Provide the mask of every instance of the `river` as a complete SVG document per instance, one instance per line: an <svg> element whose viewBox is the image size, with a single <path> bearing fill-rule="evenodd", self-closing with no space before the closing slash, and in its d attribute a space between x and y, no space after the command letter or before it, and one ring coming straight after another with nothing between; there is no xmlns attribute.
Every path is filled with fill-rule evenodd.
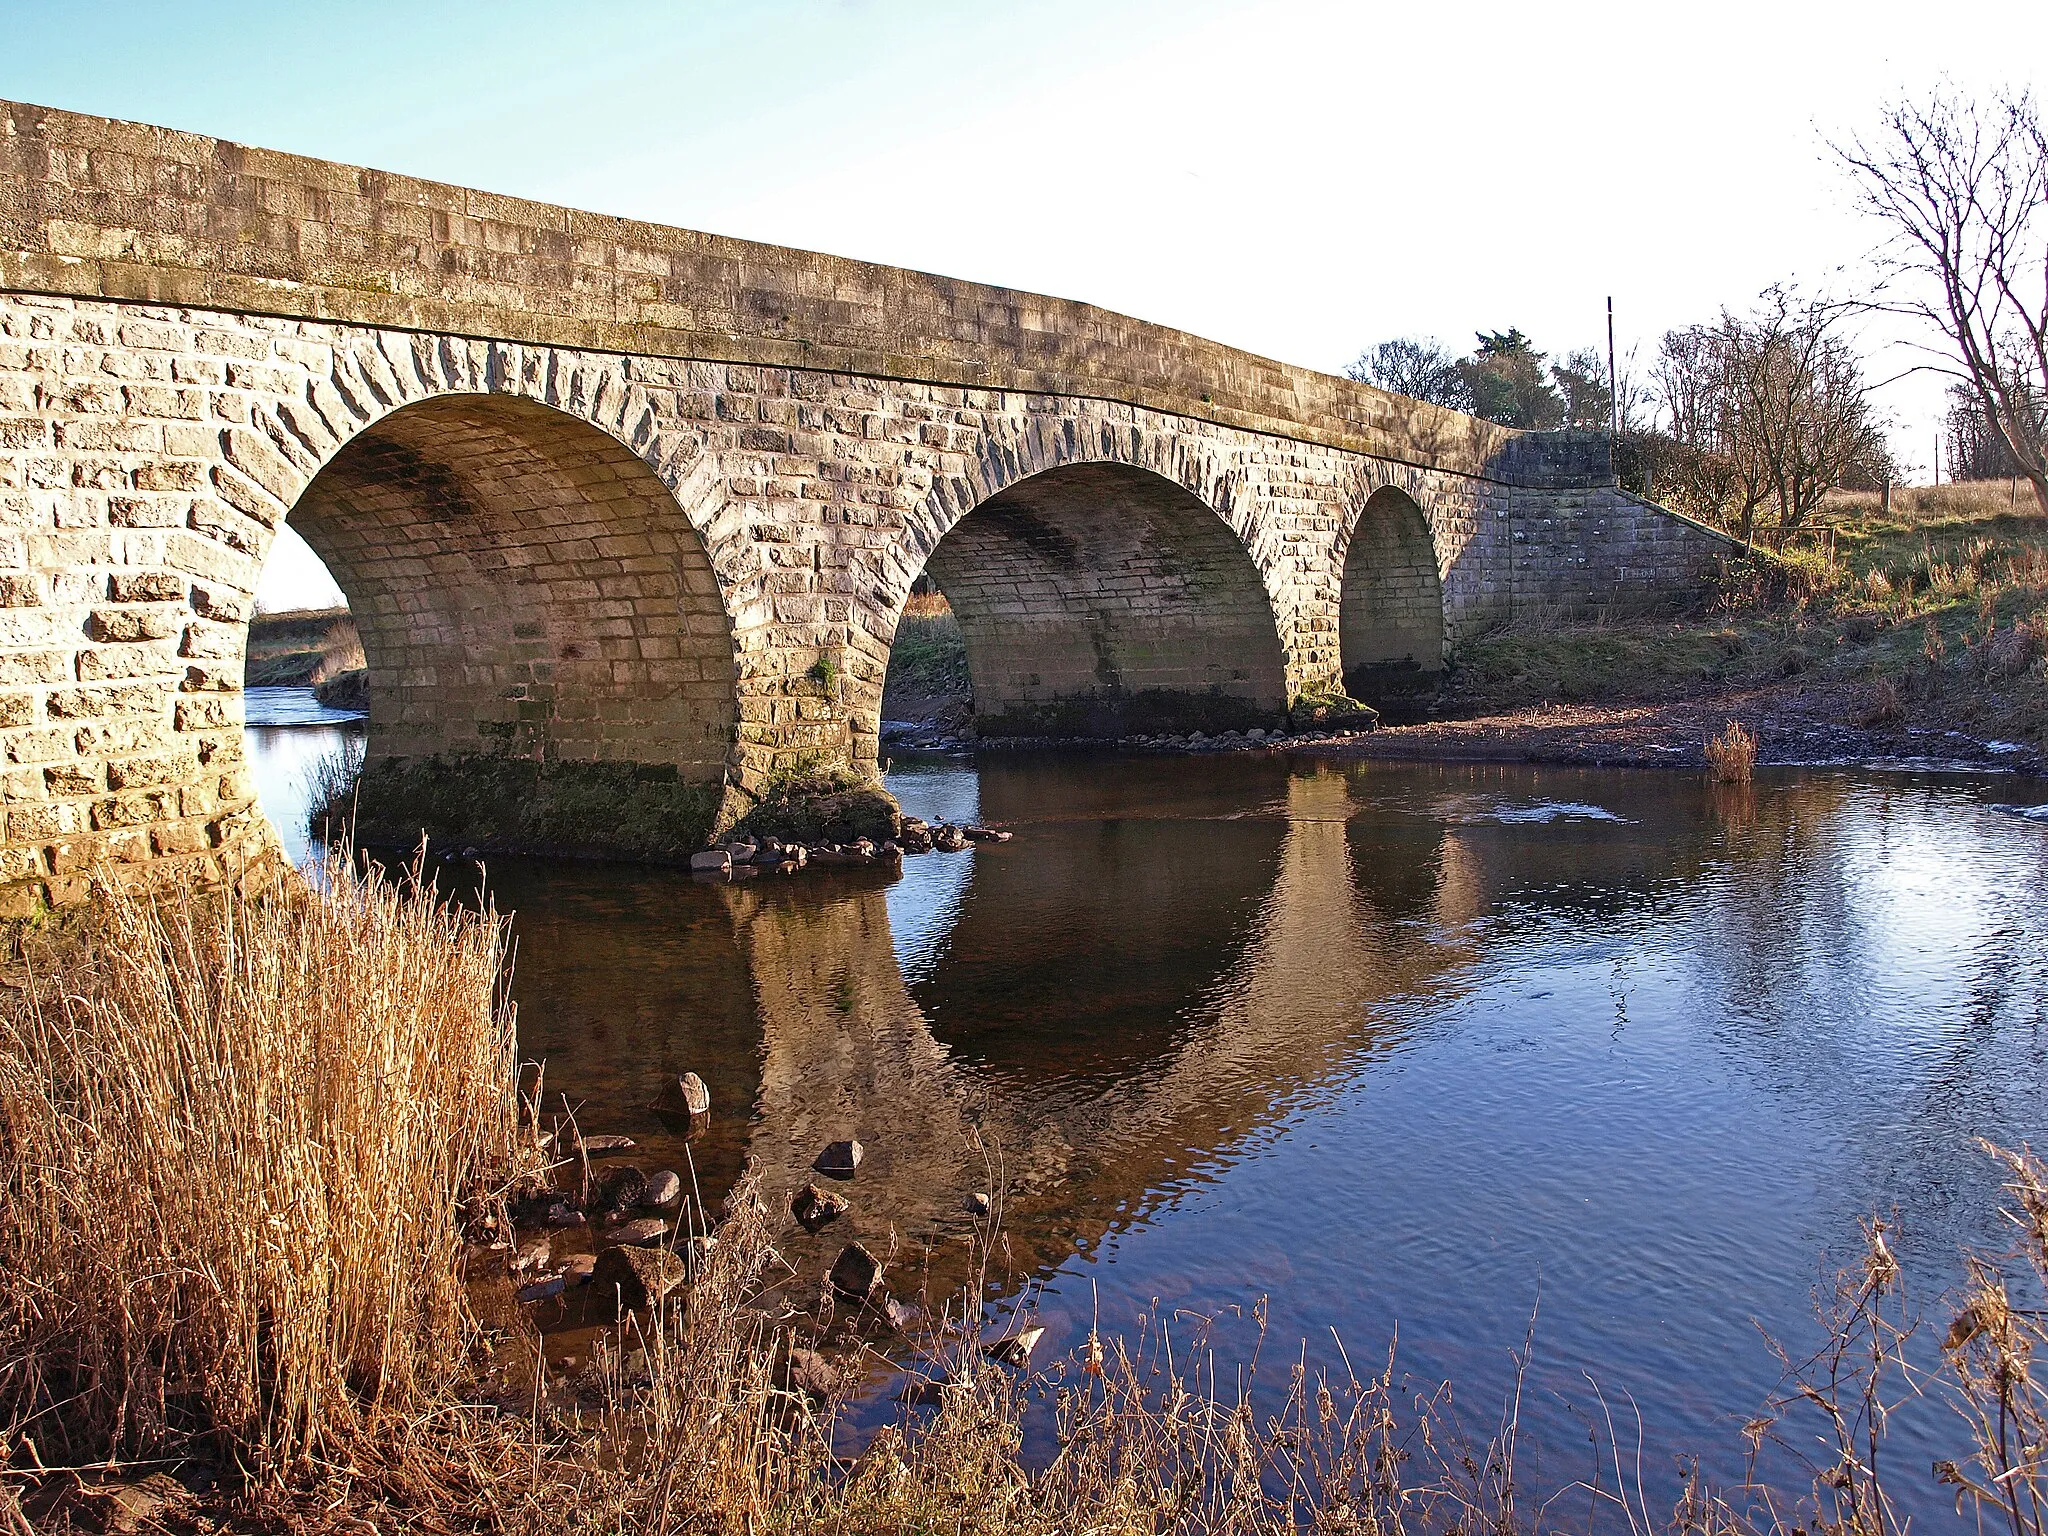
<svg viewBox="0 0 2048 1536"><path fill-rule="evenodd" d="M1856 1259L1859 1218L1894 1215L1911 1291L1930 1304L1957 1278L1963 1244L2003 1247L1994 1170L1972 1139L2040 1140L2048 1108L2048 824L2026 816L2048 787L2012 777L1784 770L1737 790L1687 774L1463 764L1336 764L1278 752L1205 757L1011 757L898 765L888 785L914 813L1008 827L1014 842L909 859L900 875L828 870L724 886L653 868L505 861L487 870L492 895L515 919L521 1043L592 1128L639 1137L648 1163L690 1170L713 1199L750 1162L771 1192L787 1191L826 1141L855 1134L871 1149L844 1222L783 1244L803 1290L849 1235L894 1249L891 1283L946 1289L967 1275L970 1190L998 1193L1007 1247L990 1307L1037 1314L1043 1361L1075 1349L1098 1314L1105 1332L1265 1304L1280 1353L1379 1363L1398 1328L1401 1367L1419 1388L1450 1378L1476 1430L1489 1430L1533 1322L1522 1451L1549 1487L1589 1473L1588 1428L1611 1408L1632 1451L1639 1411L1650 1508L1669 1507L1685 1452L1725 1479L1741 1472L1741 1434L1780 1378L1763 1332L1801 1348L1815 1339L1811 1292L1831 1266ZM265 807L302 856L303 781L358 725L251 727L252 758ZM1891 1448L1910 1511L1952 1521L1926 1467L1962 1447L1946 1407L1920 1402L1896 1417ZM686 1148L644 1106L660 1076L686 1069L711 1086L712 1131Z"/></svg>

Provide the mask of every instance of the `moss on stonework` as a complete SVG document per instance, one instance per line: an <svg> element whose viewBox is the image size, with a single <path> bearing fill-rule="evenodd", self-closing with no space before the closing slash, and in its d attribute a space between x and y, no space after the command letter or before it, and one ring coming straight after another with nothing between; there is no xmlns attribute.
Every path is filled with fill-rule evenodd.
<svg viewBox="0 0 2048 1536"><path fill-rule="evenodd" d="M875 780L845 768L815 768L783 776L771 783L760 801L731 829L734 837L771 837L808 844L849 842L864 837L878 841L896 837L901 831L901 809L895 799Z"/></svg>
<svg viewBox="0 0 2048 1536"><path fill-rule="evenodd" d="M1259 706L1216 689L1197 691L1156 689L1131 692L1112 690L1037 704L1013 704L999 714L977 716L976 730L983 739L1034 737L1111 739L1129 735L1207 733L1279 726L1284 718L1280 711Z"/></svg>
<svg viewBox="0 0 2048 1536"><path fill-rule="evenodd" d="M1290 728L1297 730L1372 730L1379 724L1380 716L1377 710L1338 688L1299 694L1291 701L1287 716Z"/></svg>
<svg viewBox="0 0 2048 1536"><path fill-rule="evenodd" d="M722 783L684 780L672 765L565 761L543 762L486 754L451 754L427 757L379 758L367 763L353 792L356 842L370 846L413 846L424 834L431 843L491 851L658 861L683 860L704 846L724 803ZM331 803L346 816L350 796L346 790Z"/></svg>

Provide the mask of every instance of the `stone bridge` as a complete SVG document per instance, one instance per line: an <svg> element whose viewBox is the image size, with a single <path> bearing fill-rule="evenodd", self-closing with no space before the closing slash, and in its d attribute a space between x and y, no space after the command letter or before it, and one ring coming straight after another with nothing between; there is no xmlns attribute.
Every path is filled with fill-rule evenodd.
<svg viewBox="0 0 2048 1536"><path fill-rule="evenodd" d="M1439 668L1464 637L1520 615L1618 611L1686 593L1729 547L1720 537L1616 489L1600 434L1525 434L1072 302L574 211L102 119L0 102L0 796L0 911L76 899L95 864L137 878L215 879L275 844L250 791L240 743L242 657L256 584L275 530L289 517L347 593L371 668L371 760L521 786L580 784L695 826L737 814L782 772L818 763L871 764L890 643L912 582L929 572L959 614L979 714L1002 728L1113 728L1147 700L1276 721L1293 699Z"/></svg>

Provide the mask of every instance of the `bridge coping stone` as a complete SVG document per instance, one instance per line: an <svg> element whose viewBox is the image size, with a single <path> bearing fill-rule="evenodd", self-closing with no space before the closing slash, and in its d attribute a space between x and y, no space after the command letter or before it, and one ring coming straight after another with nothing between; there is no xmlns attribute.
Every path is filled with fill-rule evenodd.
<svg viewBox="0 0 2048 1536"><path fill-rule="evenodd" d="M156 127L0 100L0 289L265 314L666 358L780 366L987 389L1105 398L1460 473L1480 474L1521 435L1484 421L1076 301L571 209Z"/></svg>

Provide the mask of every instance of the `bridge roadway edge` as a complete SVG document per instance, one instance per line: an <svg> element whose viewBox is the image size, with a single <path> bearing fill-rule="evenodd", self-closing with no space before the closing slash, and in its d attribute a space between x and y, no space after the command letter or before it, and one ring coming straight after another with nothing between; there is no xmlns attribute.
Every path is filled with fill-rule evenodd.
<svg viewBox="0 0 2048 1536"><path fill-rule="evenodd" d="M915 464L892 509L922 552L981 497L1063 455L1138 461L1202 494L1261 562L1297 689L1335 676L1335 587L1351 522L1372 489L1398 484L1424 505L1458 623L1506 618L1523 601L1568 608L1632 559L1643 596L1683 581L1721 550L1708 535L1653 507L1633 515L1612 484L1603 438L1522 434L1072 302L534 204L76 114L0 103L0 286L27 311L69 302L72 331L1 382L0 482L11 527L0 531L0 687L1 738L1 910L76 897L86 861L117 860L140 878L221 870L269 841L239 762L239 631L272 526L321 466L305 423L332 417L334 447L368 421L343 420L317 364L255 392L274 457L253 495L228 422L193 420L175 352L90 317L104 307L190 336L214 325L263 342L269 371L314 352L408 335L447 364L441 390L500 389L544 400L528 374L538 353L617 376L629 405L641 372L708 399L701 461L719 449L728 503L735 438L714 443L729 404L766 422L774 399L887 386L889 426ZM910 568L849 605L823 581L810 594L767 593L767 554L716 546L713 524L810 511L800 494L792 504L685 511L711 547L729 623L777 629L780 659L739 655L742 688L728 780L756 786L781 759L818 750L871 760L880 674ZM852 648L858 707L823 722L789 684L825 651L834 622ZM622 415L596 423L646 458L681 499L674 461ZM860 537L803 529L810 561L861 564ZM102 373L116 398L75 410L91 380L50 378L52 352ZM196 490L174 531L142 491ZM152 427L133 400L170 400ZM751 467L762 481L785 467L772 452ZM773 675L749 699L749 668Z"/></svg>

